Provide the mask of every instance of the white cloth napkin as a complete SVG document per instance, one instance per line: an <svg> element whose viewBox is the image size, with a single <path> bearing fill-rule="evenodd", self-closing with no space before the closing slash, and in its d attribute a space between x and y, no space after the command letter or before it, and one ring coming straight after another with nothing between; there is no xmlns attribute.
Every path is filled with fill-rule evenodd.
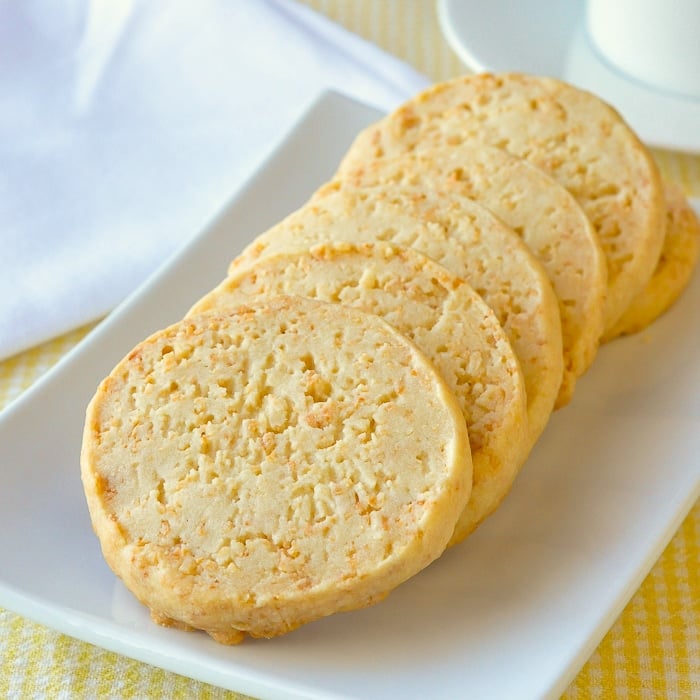
<svg viewBox="0 0 700 700"><path fill-rule="evenodd" d="M401 62L304 7L285 0L172 0L164 2L141 0L0 0L0 359L106 314L175 249L202 229L322 89L331 88L386 110L428 84L426 79Z"/></svg>

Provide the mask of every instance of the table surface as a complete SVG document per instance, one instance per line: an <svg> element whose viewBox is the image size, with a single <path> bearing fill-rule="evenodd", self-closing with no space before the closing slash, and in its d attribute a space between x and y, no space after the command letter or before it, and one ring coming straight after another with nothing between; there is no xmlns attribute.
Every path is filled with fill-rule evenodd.
<svg viewBox="0 0 700 700"><path fill-rule="evenodd" d="M700 698L700 503L696 503L664 552L628 605L564 694L567 700L578 698ZM98 697L129 698L157 697L182 698L245 698L243 696L143 664L62 635L0 608L0 698L62 697L67 698ZM443 39L431 0L303 0L308 5L401 58L437 82L467 71ZM0 363L0 410L14 399L84 337L93 325L74 331ZM659 150L653 152L665 177L680 183L691 196L700 197L700 157Z"/></svg>

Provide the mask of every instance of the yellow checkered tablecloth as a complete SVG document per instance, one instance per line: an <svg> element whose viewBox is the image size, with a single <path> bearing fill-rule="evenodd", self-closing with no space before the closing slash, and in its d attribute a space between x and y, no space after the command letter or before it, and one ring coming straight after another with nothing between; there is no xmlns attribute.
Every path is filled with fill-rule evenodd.
<svg viewBox="0 0 700 700"><path fill-rule="evenodd" d="M631 601L565 693L566 700L594 698L700 698L700 502L692 510ZM119 656L57 633L0 608L0 698L83 698L102 697L125 698L163 697L172 698L240 698L244 697ZM304 0L305 3L406 61L435 80L444 80L465 70L448 47L438 27L433 0ZM0 409L29 386L87 333L87 326L0 363ZM700 157L658 151L654 152L666 178L681 183L692 196L700 196Z"/></svg>

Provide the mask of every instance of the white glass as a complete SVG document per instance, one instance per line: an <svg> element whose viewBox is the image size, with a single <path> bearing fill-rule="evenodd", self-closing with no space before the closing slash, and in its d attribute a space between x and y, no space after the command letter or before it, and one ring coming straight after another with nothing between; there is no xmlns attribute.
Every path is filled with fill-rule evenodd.
<svg viewBox="0 0 700 700"><path fill-rule="evenodd" d="M700 0L588 0L586 17L588 31L593 43L605 59L630 76L658 89L700 99Z"/></svg>

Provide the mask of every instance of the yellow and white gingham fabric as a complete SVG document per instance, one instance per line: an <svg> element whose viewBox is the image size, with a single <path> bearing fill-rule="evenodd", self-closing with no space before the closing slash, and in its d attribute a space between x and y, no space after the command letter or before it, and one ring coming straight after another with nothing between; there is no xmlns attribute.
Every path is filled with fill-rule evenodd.
<svg viewBox="0 0 700 700"><path fill-rule="evenodd" d="M634 597L565 693L565 700L636 698L700 698L700 502L692 510ZM240 699L244 696L194 681L103 650L46 629L0 608L0 698L165 698ZM303 0L307 4L411 64L437 82L459 74L465 70L446 43L438 27L433 0ZM85 335L90 328L83 328L0 363L0 409L21 393ZM681 184L689 194L700 197L700 157L676 153L654 151L664 176Z"/></svg>

